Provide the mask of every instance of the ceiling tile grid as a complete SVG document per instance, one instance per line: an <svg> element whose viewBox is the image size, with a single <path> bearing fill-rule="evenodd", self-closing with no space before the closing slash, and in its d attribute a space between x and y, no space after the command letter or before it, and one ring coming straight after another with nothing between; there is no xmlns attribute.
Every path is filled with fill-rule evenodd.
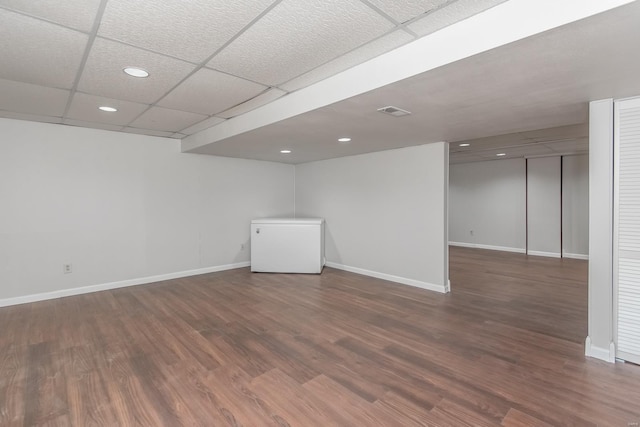
<svg viewBox="0 0 640 427"><path fill-rule="evenodd" d="M271 102L294 90L303 88L412 41L414 37L404 30L404 24L443 6L447 0L244 0L233 2L225 0L80 0L50 1L0 0L0 87L5 95L0 102L3 113L36 120L115 130L174 137L193 134ZM150 72L148 79L133 78L122 73L126 66L137 66ZM117 108L116 112L104 112L97 109L101 104ZM472 3L485 4L488 0L478 0Z"/></svg>
<svg viewBox="0 0 640 427"><path fill-rule="evenodd" d="M377 7L396 21L400 23L406 22L427 12L431 11L451 2L451 0L367 0L372 4Z"/></svg>
<svg viewBox="0 0 640 427"><path fill-rule="evenodd" d="M413 40L414 37L402 30L396 30L349 52L283 84L279 85L280 88L288 91L292 91L300 89L315 83L345 70L359 64L392 50Z"/></svg>
<svg viewBox="0 0 640 427"><path fill-rule="evenodd" d="M31 121L38 122L58 124L62 123L62 118L58 117L42 115L38 115L18 113L13 111L8 111L0 109L0 118L5 118L10 119Z"/></svg>
<svg viewBox="0 0 640 427"><path fill-rule="evenodd" d="M71 88L77 74L88 40L88 36L80 32L6 10L0 8L0 38L2 46L0 50L0 78L66 89Z"/></svg>
<svg viewBox="0 0 640 427"><path fill-rule="evenodd" d="M456 0L446 7L435 10L424 17L408 25L408 28L420 36L425 36L443 28L493 7L508 0Z"/></svg>
<svg viewBox="0 0 640 427"><path fill-rule="evenodd" d="M183 111L175 110L159 107L152 107L131 123L130 126L136 128L168 132L172 134L200 121L204 120L207 116Z"/></svg>
<svg viewBox="0 0 640 427"><path fill-rule="evenodd" d="M195 66L189 63L112 41L96 38L88 58L78 85L78 90L95 95L141 103L151 104L162 97L194 70ZM149 78L134 78L124 74L123 69L129 66L140 67L150 72Z"/></svg>
<svg viewBox="0 0 640 427"><path fill-rule="evenodd" d="M220 113L216 115L226 119L245 113L277 99L287 94L288 93L277 88L271 88L252 98L242 103Z"/></svg>
<svg viewBox="0 0 640 427"><path fill-rule="evenodd" d="M208 63L209 67L246 78L270 86L275 86L287 81L347 52L360 45L385 33L394 27L392 23L358 0L284 0L241 35Z"/></svg>
<svg viewBox="0 0 640 427"><path fill-rule="evenodd" d="M571 140L567 141L563 141L552 143L544 143L544 145L551 149L556 153L567 154L583 152L588 152L589 148L589 142L588 138L583 138L581 139Z"/></svg>
<svg viewBox="0 0 640 427"><path fill-rule="evenodd" d="M238 77L205 68L202 68L188 78L161 100L158 105L179 110L208 115L212 115L228 109L256 96L267 89L267 87Z"/></svg>
<svg viewBox="0 0 640 427"><path fill-rule="evenodd" d="M417 33L421 37L495 6L507 0L237 0L7 0L0 0L0 117L59 123L175 138L192 135L327 78L414 40ZM296 128L297 120L280 126L283 133L309 139L308 152L324 147L316 134L329 130L357 128L366 135L402 140L423 141L426 134L445 141L535 128L542 122L547 127L586 120L588 96L599 99L637 85L637 55L626 54L629 40L636 40L640 6L630 6L631 13L619 12L614 23L604 20L556 35L556 29L539 35L529 48L526 40L514 43L518 48L502 47L429 73L429 79L417 79L417 84L406 82L373 96L378 107L391 102L412 110L417 126L398 126L395 118L381 117L363 96L349 103L352 118L343 111L328 126L318 119L322 112L311 112L303 131ZM509 146L554 153L586 150L584 136L566 130L555 135L540 131L539 136L523 132L513 143L501 138ZM485 147L485 154L452 150L452 157L489 158L499 146L496 139ZM125 66L138 66L151 72L147 79L135 79L122 73ZM615 78L610 77L609 63L621 63L626 60ZM104 113L97 108L104 103L119 109L114 113ZM388 141L369 140L373 147L389 147ZM341 147L336 150L354 150L361 140ZM249 142L256 157L261 145ZM262 127L262 140L271 134ZM365 115L373 124L362 125ZM245 152L237 145L234 152Z"/></svg>
<svg viewBox="0 0 640 427"><path fill-rule="evenodd" d="M0 110L12 111L18 113L43 116L62 117L64 113L65 108L70 92L65 90L36 85L8 80L0 79Z"/></svg>
<svg viewBox="0 0 640 427"><path fill-rule="evenodd" d="M193 62L200 63L213 54L269 6L272 0L145 0L109 0L101 22L98 35L110 38Z"/></svg>
<svg viewBox="0 0 640 427"><path fill-rule="evenodd" d="M167 137L167 138L171 137L176 133L168 131L162 131L149 129L145 129L132 127L124 127L123 131L128 133L141 134L153 136L163 137Z"/></svg>
<svg viewBox="0 0 640 427"><path fill-rule="evenodd" d="M76 92L74 95L68 111L66 117L70 119L96 123L124 126L128 124L148 109L148 105L92 95ZM105 112L98 109L102 106L117 108L116 112Z"/></svg>
<svg viewBox="0 0 640 427"><path fill-rule="evenodd" d="M186 135L191 135L201 131L208 128L212 127L225 121L225 119L218 117L210 117L195 124L184 128L179 131Z"/></svg>
<svg viewBox="0 0 640 427"><path fill-rule="evenodd" d="M72 0L58 1L0 0L0 7L13 10L56 23L85 32L89 32L93 26L100 3L100 0Z"/></svg>
<svg viewBox="0 0 640 427"><path fill-rule="evenodd" d="M85 127L114 131L119 131L123 129L123 126L116 125L91 121L87 121L70 119L64 119L63 124L72 126Z"/></svg>

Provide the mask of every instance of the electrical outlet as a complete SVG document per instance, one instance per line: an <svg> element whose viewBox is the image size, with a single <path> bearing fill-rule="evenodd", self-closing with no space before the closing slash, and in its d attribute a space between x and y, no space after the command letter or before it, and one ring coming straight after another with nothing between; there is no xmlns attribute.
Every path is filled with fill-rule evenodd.
<svg viewBox="0 0 640 427"><path fill-rule="evenodd" d="M66 274L72 273L72 264L63 264L63 273Z"/></svg>

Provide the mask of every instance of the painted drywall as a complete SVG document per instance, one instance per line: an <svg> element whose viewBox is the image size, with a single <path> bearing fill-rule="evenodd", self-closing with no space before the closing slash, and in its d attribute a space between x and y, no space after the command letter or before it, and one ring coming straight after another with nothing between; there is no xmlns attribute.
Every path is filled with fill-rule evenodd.
<svg viewBox="0 0 640 427"><path fill-rule="evenodd" d="M326 218L325 249L327 265L436 290L444 291L448 281L447 250L447 213L448 147L446 142L296 165L296 209L298 217L310 216Z"/></svg>
<svg viewBox="0 0 640 427"><path fill-rule="evenodd" d="M524 158L482 162L455 164L450 166L450 223L449 238L452 245L518 252L524 253L526 249L526 196L526 166ZM584 259L588 258L589 229L588 224L588 196L589 180L588 155L563 156L562 188L563 256ZM549 200L556 204L551 208L560 218L559 173L559 156L548 159L529 159L533 166L530 176L538 187L545 183L539 190L544 194L551 191L555 194ZM553 162L552 179L546 179L545 175L536 168L537 162ZM536 208L529 210L530 218L539 225L542 221ZM533 238L534 245L539 245L541 238L548 231L544 230ZM558 246L559 235L546 236ZM556 246L552 253L544 252L548 255L558 256L559 250ZM553 226L557 231L559 225L555 222Z"/></svg>
<svg viewBox="0 0 640 427"><path fill-rule="evenodd" d="M294 210L294 167L283 164L180 153L179 140L15 120L0 119L0 239L0 302L31 295L136 279L218 266L249 265L250 220L256 217L292 215ZM63 275L63 266L72 263L72 273Z"/></svg>
<svg viewBox="0 0 640 427"><path fill-rule="evenodd" d="M613 305L612 301L613 285L612 275L613 239L613 140L614 131L613 108L613 100L590 101L589 122L589 272L588 333L585 344L586 355L613 362L615 358L615 349L613 345Z"/></svg>
<svg viewBox="0 0 640 427"><path fill-rule="evenodd" d="M589 156L585 155L563 156L562 175L562 210L563 256L574 258L588 259L589 247Z"/></svg>
<svg viewBox="0 0 640 427"><path fill-rule="evenodd" d="M455 245L521 252L525 252L526 238L526 196L525 159L509 159L483 162L456 164L450 166L449 203L449 237L451 244Z"/></svg>
<svg viewBox="0 0 640 427"><path fill-rule="evenodd" d="M528 254L557 257L561 257L561 227L562 223L561 200L561 157L545 157L543 158L532 158L527 160L527 222L528 244Z"/></svg>

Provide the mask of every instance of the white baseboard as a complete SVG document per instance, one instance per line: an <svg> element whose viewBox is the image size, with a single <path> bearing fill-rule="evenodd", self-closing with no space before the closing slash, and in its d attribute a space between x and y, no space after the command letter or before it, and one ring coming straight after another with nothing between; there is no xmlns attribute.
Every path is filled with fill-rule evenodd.
<svg viewBox="0 0 640 427"><path fill-rule="evenodd" d="M167 280L221 271L245 267L250 266L250 261L245 262L209 267L146 277L81 287L28 295L4 299L0 299L0 307L22 304L52 299L95 292L125 287L145 284Z"/></svg>
<svg viewBox="0 0 640 427"><path fill-rule="evenodd" d="M531 250L527 252L527 255L536 256L548 257L557 258L561 258L561 254L559 253L550 252L538 251L531 251Z"/></svg>
<svg viewBox="0 0 640 427"><path fill-rule="evenodd" d="M567 253L563 253L563 257L566 258L576 259L583 260L589 260L589 255L587 254L579 254Z"/></svg>
<svg viewBox="0 0 640 427"><path fill-rule="evenodd" d="M471 243L461 242L449 242L449 246L454 246L471 248L486 249L491 250L511 252L520 253L526 253L525 249L521 248L508 247L489 245Z"/></svg>
<svg viewBox="0 0 640 427"><path fill-rule="evenodd" d="M602 360L611 363L615 363L615 355L616 357L615 344L612 342L610 343L609 348L605 348L597 347L592 345L591 339L588 335L585 341L585 354L586 356Z"/></svg>
<svg viewBox="0 0 640 427"><path fill-rule="evenodd" d="M377 278L424 289L446 294L448 291L446 286L434 284L392 275L344 265L327 261L326 266L342 270Z"/></svg>

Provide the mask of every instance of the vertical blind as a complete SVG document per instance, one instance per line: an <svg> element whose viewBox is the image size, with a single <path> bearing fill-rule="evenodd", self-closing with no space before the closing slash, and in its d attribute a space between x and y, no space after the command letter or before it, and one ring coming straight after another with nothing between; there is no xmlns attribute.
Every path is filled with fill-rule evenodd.
<svg viewBox="0 0 640 427"><path fill-rule="evenodd" d="M614 277L616 281L617 315L617 357L636 363L640 363L640 98L616 102L616 124L615 128L616 154L616 212L614 257L616 273Z"/></svg>

